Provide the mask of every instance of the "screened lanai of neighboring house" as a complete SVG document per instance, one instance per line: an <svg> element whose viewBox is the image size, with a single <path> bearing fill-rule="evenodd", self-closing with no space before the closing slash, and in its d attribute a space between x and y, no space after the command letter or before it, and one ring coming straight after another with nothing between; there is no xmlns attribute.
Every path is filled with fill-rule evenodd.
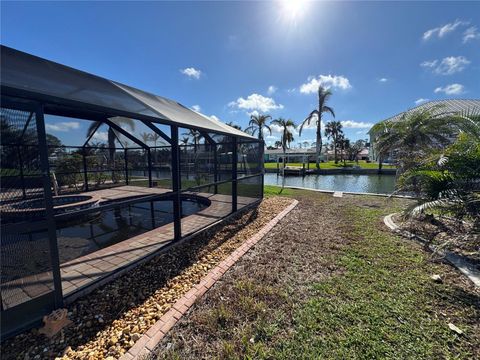
<svg viewBox="0 0 480 360"><path fill-rule="evenodd" d="M1 50L1 257L1 286L2 338L40 321L41 316L87 292L117 274L190 235L200 231L245 207L257 205L263 196L263 143L245 133L192 110L172 100L3 46Z"/></svg>

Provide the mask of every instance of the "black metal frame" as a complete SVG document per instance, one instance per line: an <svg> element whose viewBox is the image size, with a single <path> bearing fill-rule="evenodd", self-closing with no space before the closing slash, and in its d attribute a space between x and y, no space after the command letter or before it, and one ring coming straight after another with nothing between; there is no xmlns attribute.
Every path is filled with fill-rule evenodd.
<svg viewBox="0 0 480 360"><path fill-rule="evenodd" d="M223 133L201 128L186 126L184 128L193 129L199 131L213 151L213 183L199 185L182 189L180 164L181 152L179 142L179 125L170 121L134 114L130 114L112 109L105 109L97 106L81 104L73 101L64 101L46 96L31 93L27 91L22 92L2 86L2 106L14 109L27 109L33 113L28 120L29 123L35 113L38 141L38 150L40 155L43 185L46 207L46 223L49 235L50 253L52 267L54 287L53 298L48 294L32 300L19 306L6 310L2 309L2 337L9 336L19 330L10 327L4 328L4 319L14 319L26 310L40 307L46 311L63 306L63 299L58 248L55 221L62 216L54 215L53 208L53 198L50 175L48 150L51 146L47 145L45 127L44 114L61 115L99 122L82 146L68 146L68 148L89 149L96 148L88 145L95 133L104 123L136 144L138 148L124 148L125 166L125 178L128 185L128 150L135 150L142 149L146 151L148 171L148 186L153 188L152 171L152 149L171 149L171 173L172 189L165 196L173 197L174 241L182 240L181 221L182 208L181 194L207 187L214 187L214 193L218 193L218 185L231 182L232 213L237 211L238 181L262 175L262 188L263 186L263 142L252 139L242 138L241 142L250 142L259 144L261 155L261 166L258 172L238 179L238 173L237 136L227 133ZM139 120L168 143L168 146L149 146L113 122L109 118L115 116L124 116ZM218 158L218 146L224 144L232 145L231 179L219 181ZM33 223L20 224L2 224L2 230L11 229L20 229L24 232L34 231L38 225ZM82 151L83 173L85 191L89 191L88 173L105 171L103 170L88 170L85 151ZM230 137L232 142L217 142L210 136L208 132ZM170 126L171 131L170 137L157 127L154 123ZM26 194L23 170L21 165L20 176L23 184L22 192L25 199ZM99 209L86 209L78 211L78 215L87 214ZM133 199L126 202L133 203L138 200ZM21 327L32 325L23 323ZM27 123L23 132L28 127ZM261 191L263 198L263 187Z"/></svg>

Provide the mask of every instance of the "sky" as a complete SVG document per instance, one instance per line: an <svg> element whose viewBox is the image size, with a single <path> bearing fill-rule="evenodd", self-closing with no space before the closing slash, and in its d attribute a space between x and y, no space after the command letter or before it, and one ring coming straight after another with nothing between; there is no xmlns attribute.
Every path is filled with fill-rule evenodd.
<svg viewBox="0 0 480 360"><path fill-rule="evenodd" d="M209 116L246 127L251 114L262 113L291 119L299 125L316 105L316 91L319 83L334 92L328 104L335 110L335 120L342 122L346 136L352 140L366 139L369 128L375 123L426 101L451 98L480 98L480 2L318 2L296 1L256 2L6 2L1 2L1 44L170 98ZM84 136L88 122L80 122L70 119L49 117L46 124L48 132L60 138L64 143L77 144ZM295 143L314 142L315 132L312 126L303 130L301 138L295 129ZM272 135L265 137L268 145L280 139L279 129L274 127ZM101 128L97 140L104 140L106 130ZM331 115L326 115L323 122L332 120Z"/></svg>

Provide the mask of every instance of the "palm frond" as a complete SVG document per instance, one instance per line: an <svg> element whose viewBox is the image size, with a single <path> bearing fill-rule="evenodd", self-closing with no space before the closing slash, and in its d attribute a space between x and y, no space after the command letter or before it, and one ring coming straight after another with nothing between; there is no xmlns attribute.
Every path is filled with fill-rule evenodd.
<svg viewBox="0 0 480 360"><path fill-rule="evenodd" d="M303 120L299 128L299 136L301 136L302 131L305 124L310 125L310 122L312 118L316 115L318 119L318 110L314 109L316 110L311 111L309 115Z"/></svg>
<svg viewBox="0 0 480 360"><path fill-rule="evenodd" d="M322 112L330 113L335 119L335 114L333 108L332 108L329 106L324 105L322 109Z"/></svg>

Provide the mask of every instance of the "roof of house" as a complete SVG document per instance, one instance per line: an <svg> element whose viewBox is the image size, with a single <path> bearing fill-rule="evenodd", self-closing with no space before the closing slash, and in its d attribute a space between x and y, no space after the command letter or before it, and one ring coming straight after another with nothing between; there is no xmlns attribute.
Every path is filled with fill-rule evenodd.
<svg viewBox="0 0 480 360"><path fill-rule="evenodd" d="M248 134L209 117L202 115L175 101L79 70L23 52L1 45L1 72L0 81L3 94L50 102L56 104L73 106L87 110L117 114L121 112L123 116L133 117L148 117L148 121L155 121L215 132L252 139L255 139Z"/></svg>

